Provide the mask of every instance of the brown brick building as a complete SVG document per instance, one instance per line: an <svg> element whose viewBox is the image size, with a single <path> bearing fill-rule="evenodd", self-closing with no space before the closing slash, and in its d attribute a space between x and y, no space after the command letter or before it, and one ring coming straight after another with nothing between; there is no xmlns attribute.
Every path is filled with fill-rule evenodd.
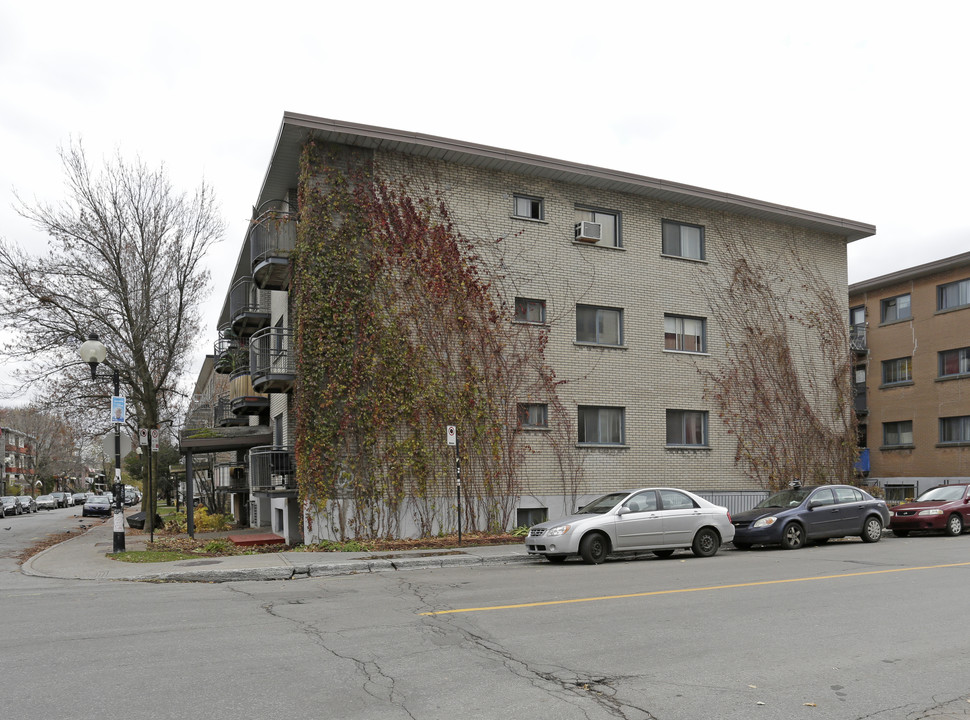
<svg viewBox="0 0 970 720"><path fill-rule="evenodd" d="M856 359L855 374L863 469L867 458L870 478L886 489L889 500L909 497L936 484L970 481L970 252L849 285L850 322Z"/></svg>

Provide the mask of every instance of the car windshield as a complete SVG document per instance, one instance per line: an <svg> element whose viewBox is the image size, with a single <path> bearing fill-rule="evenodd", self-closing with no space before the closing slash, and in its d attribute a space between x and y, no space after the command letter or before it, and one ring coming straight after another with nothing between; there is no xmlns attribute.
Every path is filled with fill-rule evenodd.
<svg viewBox="0 0 970 720"><path fill-rule="evenodd" d="M960 500L963 496L965 490L965 486L942 486L933 488L920 495L915 501L922 502L935 501L942 502Z"/></svg>
<svg viewBox="0 0 970 720"><path fill-rule="evenodd" d="M578 514L602 514L608 512L631 493L625 492L620 493L611 493L600 497L578 510Z"/></svg>
<svg viewBox="0 0 970 720"><path fill-rule="evenodd" d="M792 507L800 505L811 492L811 488L797 488L783 491L772 495L756 505L754 509L781 508Z"/></svg>
<svg viewBox="0 0 970 720"><path fill-rule="evenodd" d="M108 504L108 498L100 497L89 498L88 503L91 504Z"/></svg>

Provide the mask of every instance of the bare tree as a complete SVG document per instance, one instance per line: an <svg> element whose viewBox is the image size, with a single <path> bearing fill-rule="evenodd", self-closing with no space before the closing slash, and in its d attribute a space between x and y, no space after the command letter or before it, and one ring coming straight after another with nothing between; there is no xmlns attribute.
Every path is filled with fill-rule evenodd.
<svg viewBox="0 0 970 720"><path fill-rule="evenodd" d="M45 409L42 404L33 403L24 407L0 409L0 417L4 426L14 428L30 436L30 445L34 458L34 481L41 481L44 490L48 492L56 488L57 479L84 476L84 468L80 453L80 434L70 418L53 411Z"/></svg>
<svg viewBox="0 0 970 720"><path fill-rule="evenodd" d="M209 290L209 274L201 262L212 244L220 240L225 229L210 187L203 182L191 196L175 191L163 166L154 171L139 160L129 164L119 155L95 172L79 142L59 151L65 175L68 196L57 205L36 201L27 204L19 195L16 210L49 237L47 254L38 255L8 241L0 239L0 318L13 338L0 349L1 356L25 363L19 373L22 388L40 383L66 407L101 409L107 430L107 399L113 389L110 382L92 382L88 368L78 363L77 348L91 333L97 333L108 350L108 364L118 371L123 394L128 398L130 421L147 428L172 421L180 398L177 388L200 328L199 305ZM150 488L144 496L155 499Z"/></svg>

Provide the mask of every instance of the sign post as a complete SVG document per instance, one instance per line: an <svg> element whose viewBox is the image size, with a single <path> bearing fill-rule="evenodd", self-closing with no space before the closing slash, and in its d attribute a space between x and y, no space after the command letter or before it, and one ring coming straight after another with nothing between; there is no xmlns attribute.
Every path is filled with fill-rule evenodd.
<svg viewBox="0 0 970 720"><path fill-rule="evenodd" d="M457 513L458 541L459 547L462 543L462 513L460 455L457 440L456 426L447 426L447 444L455 447L456 473L457 505Z"/></svg>

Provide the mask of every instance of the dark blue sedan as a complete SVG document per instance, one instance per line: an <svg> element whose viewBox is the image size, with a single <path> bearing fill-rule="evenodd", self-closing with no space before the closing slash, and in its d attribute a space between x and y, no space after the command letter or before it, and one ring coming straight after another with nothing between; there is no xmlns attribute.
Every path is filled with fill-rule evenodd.
<svg viewBox="0 0 970 720"><path fill-rule="evenodd" d="M884 501L873 497L859 488L846 485L824 485L795 487L772 495L750 510L731 515L735 528L734 547L744 550L754 545L779 545L785 549L797 549L809 542L824 542L831 538L858 536L866 543L878 542L890 518L888 507Z"/></svg>

